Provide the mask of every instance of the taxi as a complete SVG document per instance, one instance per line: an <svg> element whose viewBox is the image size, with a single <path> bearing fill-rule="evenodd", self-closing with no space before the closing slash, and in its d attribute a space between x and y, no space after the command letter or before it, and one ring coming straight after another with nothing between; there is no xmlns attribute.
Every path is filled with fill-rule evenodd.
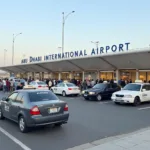
<svg viewBox="0 0 150 150"><path fill-rule="evenodd" d="M144 83L140 80L136 80L135 83L131 83L127 84L124 88L120 89L122 90L114 93L113 94L111 98L114 102L116 104L130 103L134 105L135 106L139 105L140 103L150 101L150 84L148 83Z"/></svg>
<svg viewBox="0 0 150 150"><path fill-rule="evenodd" d="M35 89L48 90L49 89L47 84L45 82L36 80L37 81L33 81L28 84L30 85L25 85L24 88L27 89Z"/></svg>

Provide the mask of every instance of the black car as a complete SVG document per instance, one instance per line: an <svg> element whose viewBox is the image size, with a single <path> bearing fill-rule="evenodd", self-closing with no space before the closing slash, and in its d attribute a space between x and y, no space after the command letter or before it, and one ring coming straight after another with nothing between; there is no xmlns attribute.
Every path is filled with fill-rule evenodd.
<svg viewBox="0 0 150 150"><path fill-rule="evenodd" d="M29 127L41 126L45 125L52 124L59 126L60 126L65 123L67 123L69 117L68 106L66 102L59 100L55 94L48 90L19 90L12 93L12 94L7 97L3 98L0 102L0 119L8 118L9 119L19 124L20 131L24 133L28 131Z"/></svg>
<svg viewBox="0 0 150 150"><path fill-rule="evenodd" d="M113 93L122 89L121 88L117 83L98 83L100 84L96 84L93 88L89 89L86 90L82 92L83 96L86 100L91 99L95 100L100 101L103 99L110 99Z"/></svg>

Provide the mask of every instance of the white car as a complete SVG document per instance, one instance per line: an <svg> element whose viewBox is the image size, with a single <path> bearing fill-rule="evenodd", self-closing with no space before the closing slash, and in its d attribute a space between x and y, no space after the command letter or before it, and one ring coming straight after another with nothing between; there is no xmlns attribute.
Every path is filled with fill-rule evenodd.
<svg viewBox="0 0 150 150"><path fill-rule="evenodd" d="M62 96L71 95L76 95L76 96L80 94L80 92L79 87L72 83L60 83L55 86L50 89L54 92L53 93L57 94L61 94Z"/></svg>
<svg viewBox="0 0 150 150"><path fill-rule="evenodd" d="M35 89L48 90L49 89L47 84L45 82L41 81L33 81L28 84L30 85L27 85L23 88L26 89Z"/></svg>
<svg viewBox="0 0 150 150"><path fill-rule="evenodd" d="M146 83L130 83L128 84L120 91L113 93L113 94L111 98L116 104L125 103L130 103L136 105L134 106L138 105L142 102L150 101L150 84Z"/></svg>

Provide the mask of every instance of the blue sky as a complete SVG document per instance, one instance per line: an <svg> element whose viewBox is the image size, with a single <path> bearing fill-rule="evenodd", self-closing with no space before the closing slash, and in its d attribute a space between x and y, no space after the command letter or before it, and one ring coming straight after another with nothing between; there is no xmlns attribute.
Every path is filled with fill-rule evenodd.
<svg viewBox="0 0 150 150"><path fill-rule="evenodd" d="M130 0L123 1L117 0L110 1L94 0L76 0L72 1L68 0L21 0L6 0L1 2L0 17L1 21L0 26L0 48L1 52L0 59L0 64L3 65L4 49L8 49L7 56L7 64L11 64L12 38L12 34L22 32L23 34L17 37L15 43L15 63L19 63L24 53L26 57L31 56L41 56L60 51L59 46L61 46L62 14L63 11L67 13L75 9L75 13L70 16L66 21L65 30L65 51L70 51L84 49L90 50L96 46L89 41L100 41L101 46L116 44L127 42L131 42L130 48L148 47L150 43L150 16L149 18L150 11L149 7L150 5L150 1L148 0L139 1L135 0L130 1Z"/></svg>

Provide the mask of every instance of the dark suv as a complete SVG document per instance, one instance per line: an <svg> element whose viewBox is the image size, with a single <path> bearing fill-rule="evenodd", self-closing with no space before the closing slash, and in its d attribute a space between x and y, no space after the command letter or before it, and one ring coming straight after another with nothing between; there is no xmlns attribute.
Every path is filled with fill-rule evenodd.
<svg viewBox="0 0 150 150"><path fill-rule="evenodd" d="M3 98L0 102L0 119L8 118L9 119L18 123L21 132L27 132L29 127L41 126L43 125L54 124L58 126L60 126L65 123L67 123L69 116L68 107L67 103L59 100L55 94L48 90L19 90L12 93L12 94L7 97Z"/></svg>
<svg viewBox="0 0 150 150"><path fill-rule="evenodd" d="M93 88L85 90L86 91L82 91L83 96L86 100L91 99L96 99L97 101L101 101L103 99L107 99L105 98L110 99L111 99L112 94L117 91L121 90L121 87L116 83L98 83L100 84L96 84Z"/></svg>

